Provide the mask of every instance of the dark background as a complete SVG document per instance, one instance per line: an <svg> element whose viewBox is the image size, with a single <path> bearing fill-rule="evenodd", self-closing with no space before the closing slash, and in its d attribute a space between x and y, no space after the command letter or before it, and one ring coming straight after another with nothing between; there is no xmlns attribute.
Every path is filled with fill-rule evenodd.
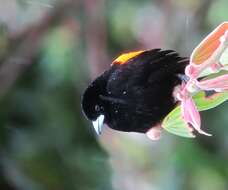
<svg viewBox="0 0 228 190"><path fill-rule="evenodd" d="M106 128L101 136L97 137L90 122L85 119L81 111L80 102L83 91L89 82L110 66L112 60L119 54L127 51L160 47L177 50L183 56L189 56L196 45L214 28L222 22L228 19L228 0L204 0L200 1L186 0L75 0L0 0L0 190L9 190L129 190L141 189L146 190L228 190L228 120L227 115L228 109L227 102L215 109L202 113L204 129L213 134L213 138L200 136L195 139L187 139L168 134L164 132L160 141L152 142L143 135L137 134L120 133Z"/></svg>

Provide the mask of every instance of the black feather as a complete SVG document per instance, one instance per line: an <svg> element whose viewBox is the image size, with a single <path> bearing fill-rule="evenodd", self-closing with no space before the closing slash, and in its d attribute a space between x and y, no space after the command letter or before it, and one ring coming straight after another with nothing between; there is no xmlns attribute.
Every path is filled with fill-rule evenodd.
<svg viewBox="0 0 228 190"><path fill-rule="evenodd" d="M179 76L184 74L184 69L188 63L188 59L180 57L174 50L167 50L163 51L159 49L155 49L153 50L145 51L135 57L132 58L123 64L113 64L109 70L105 72L93 82L86 90L83 96L82 107L85 114L90 120L95 120L100 114L104 114L105 118L105 123L111 128L122 131L146 132L153 126L161 122L168 113L175 107L176 103L173 97L173 91L175 86L181 84L182 80Z"/></svg>

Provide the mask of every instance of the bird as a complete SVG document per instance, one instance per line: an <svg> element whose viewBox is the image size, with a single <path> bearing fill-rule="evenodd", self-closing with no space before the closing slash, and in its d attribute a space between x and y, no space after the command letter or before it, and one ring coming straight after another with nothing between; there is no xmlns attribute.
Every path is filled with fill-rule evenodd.
<svg viewBox="0 0 228 190"><path fill-rule="evenodd" d="M103 126L107 126L112 129L124 132L130 132L145 133L152 128L162 122L166 115L176 107L178 102L173 95L175 88L182 84L186 79L185 68L189 63L189 59L186 57L182 57L174 50L151 49L147 50L134 51L122 54L112 62L110 68L105 71L87 86L82 96L82 111L88 120L92 121L94 127L97 134L101 134Z"/></svg>

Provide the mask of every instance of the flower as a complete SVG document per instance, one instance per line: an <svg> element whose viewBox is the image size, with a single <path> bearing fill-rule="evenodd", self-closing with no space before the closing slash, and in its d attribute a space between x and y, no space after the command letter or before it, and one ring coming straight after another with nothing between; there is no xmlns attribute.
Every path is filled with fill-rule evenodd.
<svg viewBox="0 0 228 190"><path fill-rule="evenodd" d="M186 80L183 80L182 84L174 89L174 96L179 103L177 107L169 113L161 123L151 128L145 135L152 140L156 140L160 139L162 128L174 134L186 137L196 137L193 133L194 130L201 134L208 136L212 135L201 129L201 121L200 114L198 109L203 110L210 109L217 106L228 99L228 74L219 72L222 70L228 71L228 21L221 24L204 39L193 51L190 57L189 65L186 66L185 70ZM208 91L213 92L213 97L207 97L205 93L201 93ZM197 101L197 94L200 94Z"/></svg>
<svg viewBox="0 0 228 190"><path fill-rule="evenodd" d="M176 94L176 98L181 102L181 112L183 120L187 123L189 127L194 129L201 134L208 135L206 136L211 136L211 134L207 133L201 129L201 121L199 112L194 102L192 97L196 92L201 91L210 91L221 92L228 91L228 74L221 75L211 79L199 80L199 78L203 76L202 73L207 69L211 69L208 75L219 72L221 70L226 67L220 63L220 59L224 52L228 47L228 22L225 22L220 25L199 44L195 49L191 55L189 64L186 68L185 73L189 78L188 82L183 82L181 87Z"/></svg>

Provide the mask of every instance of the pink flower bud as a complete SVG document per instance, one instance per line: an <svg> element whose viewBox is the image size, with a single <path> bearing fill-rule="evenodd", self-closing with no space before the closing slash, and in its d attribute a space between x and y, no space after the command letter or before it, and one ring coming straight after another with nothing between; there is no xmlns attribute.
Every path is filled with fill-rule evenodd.
<svg viewBox="0 0 228 190"><path fill-rule="evenodd" d="M146 132L147 137L152 140L154 141L159 140L161 136L161 132L162 128L160 124L159 124L155 126L150 129Z"/></svg>

